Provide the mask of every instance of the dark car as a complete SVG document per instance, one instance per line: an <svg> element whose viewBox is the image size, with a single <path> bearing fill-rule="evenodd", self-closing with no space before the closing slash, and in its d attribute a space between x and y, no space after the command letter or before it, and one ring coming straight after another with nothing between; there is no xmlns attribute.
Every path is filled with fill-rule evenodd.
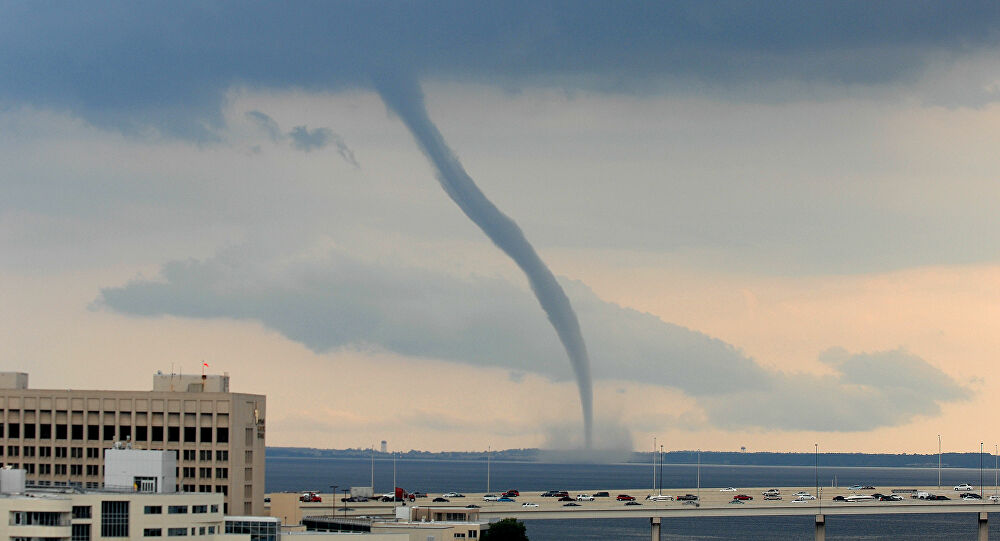
<svg viewBox="0 0 1000 541"><path fill-rule="evenodd" d="M342 503L343 502L367 502L368 498L367 497L359 496L353 496L349 497L341 498Z"/></svg>
<svg viewBox="0 0 1000 541"><path fill-rule="evenodd" d="M927 498L929 500L939 500L937 501L944 500L950 500L950 498L946 496L942 495L932 495Z"/></svg>
<svg viewBox="0 0 1000 541"><path fill-rule="evenodd" d="M754 497L744 494L736 494L738 495L734 495L733 499L738 500L752 500L753 498Z"/></svg>
<svg viewBox="0 0 1000 541"><path fill-rule="evenodd" d="M839 495L832 498L832 501L839 501L841 502L846 501L845 497L841 495Z"/></svg>
<svg viewBox="0 0 1000 541"><path fill-rule="evenodd" d="M449 500L445 498L441 497L437 497L432 500L434 502L449 502Z"/></svg>
<svg viewBox="0 0 1000 541"><path fill-rule="evenodd" d="M600 492L596 492L592 495L596 498L597 497L610 497L610 496L609 492L605 491L601 491Z"/></svg>
<svg viewBox="0 0 1000 541"><path fill-rule="evenodd" d="M962 499L967 500L981 500L982 498L979 494L975 493L966 493L961 496Z"/></svg>
<svg viewBox="0 0 1000 541"><path fill-rule="evenodd" d="M503 496L512 497L519 497L519 491L515 489L510 489L502 494Z"/></svg>
<svg viewBox="0 0 1000 541"><path fill-rule="evenodd" d="M698 496L691 494L684 494L686 495L677 496L675 499L678 501L695 501L699 499Z"/></svg>
<svg viewBox="0 0 1000 541"><path fill-rule="evenodd" d="M624 505L629 506L633 506L642 505L642 504L636 501L632 500L628 501L626 501Z"/></svg>
<svg viewBox="0 0 1000 541"><path fill-rule="evenodd" d="M415 492L410 494L410 498L411 500L415 498L425 498L429 495L425 492Z"/></svg>
<svg viewBox="0 0 1000 541"><path fill-rule="evenodd" d="M573 502L568 502L570 503L566 503L562 506L570 507L571 506L580 506L580 504Z"/></svg>
<svg viewBox="0 0 1000 541"><path fill-rule="evenodd" d="M574 499L570 497L567 495L568 496L563 496L559 498L558 497L558 501L563 501L570 502L574 501Z"/></svg>
<svg viewBox="0 0 1000 541"><path fill-rule="evenodd" d="M541 497L554 497L557 495L561 493L561 491L551 490L541 493Z"/></svg>
<svg viewBox="0 0 1000 541"><path fill-rule="evenodd" d="M464 507L469 508L471 509L474 508L479 508L481 507L475 504L468 504L468 505Z"/></svg>
<svg viewBox="0 0 1000 541"><path fill-rule="evenodd" d="M876 499L880 501L902 501L902 497L898 495L892 494L894 495L882 495Z"/></svg>

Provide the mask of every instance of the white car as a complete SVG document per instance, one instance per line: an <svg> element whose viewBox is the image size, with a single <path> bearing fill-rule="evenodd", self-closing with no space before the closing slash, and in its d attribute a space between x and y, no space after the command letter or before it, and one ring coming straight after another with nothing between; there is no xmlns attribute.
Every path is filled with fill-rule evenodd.
<svg viewBox="0 0 1000 541"><path fill-rule="evenodd" d="M956 491L970 491L974 490L974 487L967 483L962 483L962 484L955 486L954 489Z"/></svg>
<svg viewBox="0 0 1000 541"><path fill-rule="evenodd" d="M719 490L721 491L719 492L735 492L739 489L732 487L727 487Z"/></svg>
<svg viewBox="0 0 1000 541"><path fill-rule="evenodd" d="M805 496L810 495L810 493L806 491L800 491L793 494L796 496Z"/></svg>
<svg viewBox="0 0 1000 541"><path fill-rule="evenodd" d="M464 497L464 495L460 493L456 492L449 492L444 494L443 493L442 497L449 498L457 498Z"/></svg>
<svg viewBox="0 0 1000 541"><path fill-rule="evenodd" d="M845 501L848 502L874 501L875 499L872 495L857 494L853 494L845 497Z"/></svg>
<svg viewBox="0 0 1000 541"><path fill-rule="evenodd" d="M658 502L673 501L674 497L669 495L659 494L651 494L647 495L645 499L651 501Z"/></svg>
<svg viewBox="0 0 1000 541"><path fill-rule="evenodd" d="M495 501L499 500L499 496L495 494L485 494L483 497L483 501Z"/></svg>
<svg viewBox="0 0 1000 541"><path fill-rule="evenodd" d="M814 498L808 498L802 497L800 496L790 501L793 503L801 503L805 502L816 499Z"/></svg>
<svg viewBox="0 0 1000 541"><path fill-rule="evenodd" d="M526 502L522 504L522 507L528 508L529 507L538 507L540 506L536 503L534 503Z"/></svg>
<svg viewBox="0 0 1000 541"><path fill-rule="evenodd" d="M804 493L800 493L802 494L797 494L795 499L792 501L799 500L804 501L815 500L816 498L817 497L810 495L812 494Z"/></svg>
<svg viewBox="0 0 1000 541"><path fill-rule="evenodd" d="M1000 501L1000 495L991 495L988 499L991 501L996 502Z"/></svg>
<svg viewBox="0 0 1000 541"><path fill-rule="evenodd" d="M780 495L780 491L781 490L774 488L763 491L761 494L766 496L769 495Z"/></svg>
<svg viewBox="0 0 1000 541"><path fill-rule="evenodd" d="M588 494L579 494L575 497L577 501L594 501L594 497Z"/></svg>

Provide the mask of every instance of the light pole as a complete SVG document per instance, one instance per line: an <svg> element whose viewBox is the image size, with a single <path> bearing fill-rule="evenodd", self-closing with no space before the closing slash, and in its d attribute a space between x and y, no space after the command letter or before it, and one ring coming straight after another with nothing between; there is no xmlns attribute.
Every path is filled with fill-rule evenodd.
<svg viewBox="0 0 1000 541"><path fill-rule="evenodd" d="M374 496L374 462L375 464L374 457L375 459L374 443L371 448L371 484L370 486L372 490Z"/></svg>
<svg viewBox="0 0 1000 541"><path fill-rule="evenodd" d="M817 498L819 494L818 471L818 443L814 443L815 453L815 482Z"/></svg>
<svg viewBox="0 0 1000 541"><path fill-rule="evenodd" d="M347 502L348 494L350 491L349 487L344 489L341 490L344 492L344 498L343 496L342 500L344 503L344 514L345 518L347 517L347 513L348 509Z"/></svg>
<svg viewBox="0 0 1000 541"><path fill-rule="evenodd" d="M653 440L653 447L651 455L652 469L652 481L651 490L655 490L657 486L656 481L657 477L656 472L656 449L657 451L656 442L656 438L654 435Z"/></svg>
<svg viewBox="0 0 1000 541"><path fill-rule="evenodd" d="M658 495L662 495L662 468L663 464L662 462L663 446L661 443L659 451L659 468L660 466L659 484Z"/></svg>
<svg viewBox="0 0 1000 541"><path fill-rule="evenodd" d="M941 436L939 433L938 438L939 450L938 473L938 489L942 488L941 487Z"/></svg>
<svg viewBox="0 0 1000 541"><path fill-rule="evenodd" d="M982 495L983 489L982 491L983 481L983 442L981 442L980 459L980 481L979 485L980 489L980 499L982 499Z"/></svg>
<svg viewBox="0 0 1000 541"><path fill-rule="evenodd" d="M335 516L335 513L336 489L338 488L338 485L329 485L331 489L331 507L332 511L331 514Z"/></svg>
<svg viewBox="0 0 1000 541"><path fill-rule="evenodd" d="M700 504L700 459L701 451L702 450L698 449L697 474L697 495L698 501Z"/></svg>
<svg viewBox="0 0 1000 541"><path fill-rule="evenodd" d="M487 459L487 493L490 493L491 488L490 487L490 468L491 450L491 446L488 446Z"/></svg>
<svg viewBox="0 0 1000 541"><path fill-rule="evenodd" d="M997 496L998 492L998 487L1000 487L1000 475L997 473L1000 472L1000 449L996 443L995 445L995 480L994 501L998 500Z"/></svg>
<svg viewBox="0 0 1000 541"><path fill-rule="evenodd" d="M394 507L396 506L397 491L396 488L396 459L397 453L393 451L393 485L392 490L393 498L392 496Z"/></svg>

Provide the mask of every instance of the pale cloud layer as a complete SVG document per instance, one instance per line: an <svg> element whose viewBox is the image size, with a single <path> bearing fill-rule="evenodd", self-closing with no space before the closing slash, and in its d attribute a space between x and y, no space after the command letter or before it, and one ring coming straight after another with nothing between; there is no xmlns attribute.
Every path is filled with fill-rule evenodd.
<svg viewBox="0 0 1000 541"><path fill-rule="evenodd" d="M563 352L529 292L499 279L458 279L441 273L362 262L337 252L318 260L263 267L236 250L209 261L172 262L164 266L161 280L135 280L123 287L103 289L97 304L129 315L254 320L320 353L347 347L378 347L404 356L448 360L537 373L560 381L569 375ZM713 425L732 429L751 427L788 430L855 431L904 424L918 415L938 415L941 402L965 399L971 391L919 357L902 350L853 355L839 348L826 351L819 359L833 371L831 377L781 373L764 368L730 344L598 298L585 285L575 282L564 284L588 338L594 377L669 386L697 399Z"/></svg>
<svg viewBox="0 0 1000 541"><path fill-rule="evenodd" d="M236 390L269 394L269 444L356 447L387 437L426 449L542 445L574 434L579 410L563 351L515 269L448 200L402 125L370 90L370 76L401 70L421 80L430 115L484 192L518 223L562 280L577 308L595 364L598 434L622 448L658 433L673 447L792 449L816 440L842 450L907 450L942 433L957 446L985 440L1000 382L992 376L998 341L1000 146L1000 4L980 2L586 4L550 2L396 4L331 2L301 6L208 4L3 5L0 12L0 324L5 330L0 369L30 370L33 383L57 387L145 388L150 370L197 366L203 356L232 373ZM301 395L316 396L323 409L302 408Z"/></svg>

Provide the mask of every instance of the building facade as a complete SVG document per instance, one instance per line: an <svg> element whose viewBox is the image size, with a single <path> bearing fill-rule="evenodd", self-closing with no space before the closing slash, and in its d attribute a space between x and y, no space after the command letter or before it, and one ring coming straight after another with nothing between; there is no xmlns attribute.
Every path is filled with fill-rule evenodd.
<svg viewBox="0 0 1000 541"><path fill-rule="evenodd" d="M118 442L130 442L134 448L174 451L177 460L176 483L179 493L221 493L224 499L223 514L264 515L265 439L266 400L265 395L230 393L228 375L192 375L154 374L153 391L61 390L42 390L29 388L27 373L0 373L0 464L25 469L28 484L43 487L73 486L93 489L102 487L104 480L104 451Z"/></svg>

